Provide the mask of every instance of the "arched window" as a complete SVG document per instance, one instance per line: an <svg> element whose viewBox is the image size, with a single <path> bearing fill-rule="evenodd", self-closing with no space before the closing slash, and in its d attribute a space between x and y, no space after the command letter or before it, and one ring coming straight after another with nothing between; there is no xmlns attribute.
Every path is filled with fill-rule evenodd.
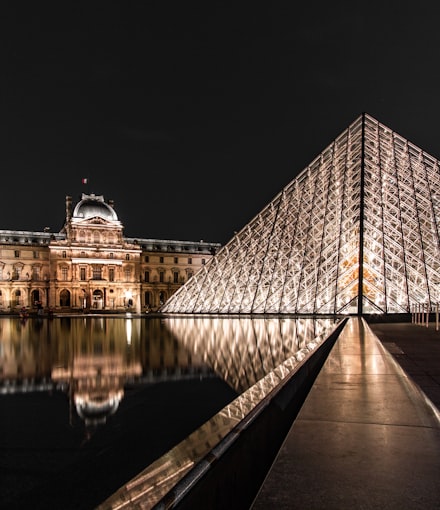
<svg viewBox="0 0 440 510"><path fill-rule="evenodd" d="M39 290L33 290L31 294L31 301L33 306L36 306L39 301L40 303L40 294Z"/></svg>
<svg viewBox="0 0 440 510"><path fill-rule="evenodd" d="M70 291L66 289L63 289L60 293L60 306L63 307L69 307L70 305Z"/></svg>
<svg viewBox="0 0 440 510"><path fill-rule="evenodd" d="M15 289L13 296L14 296L13 301L13 305L16 306L20 305L21 301L21 292L18 288L16 291Z"/></svg>

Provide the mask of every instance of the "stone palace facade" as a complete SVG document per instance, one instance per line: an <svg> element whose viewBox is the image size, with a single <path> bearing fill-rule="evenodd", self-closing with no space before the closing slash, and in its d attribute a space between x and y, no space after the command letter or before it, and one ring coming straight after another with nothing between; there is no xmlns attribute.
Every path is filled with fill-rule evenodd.
<svg viewBox="0 0 440 510"><path fill-rule="evenodd" d="M14 313L25 307L31 312L39 309L69 312L97 310L118 312L129 311L136 313L155 311L202 267L220 249L220 244L216 243L134 238L124 237L123 226L116 213L113 201L106 202L102 195L84 194L75 206L70 196L66 196L66 219L60 233L0 230L0 313Z"/></svg>

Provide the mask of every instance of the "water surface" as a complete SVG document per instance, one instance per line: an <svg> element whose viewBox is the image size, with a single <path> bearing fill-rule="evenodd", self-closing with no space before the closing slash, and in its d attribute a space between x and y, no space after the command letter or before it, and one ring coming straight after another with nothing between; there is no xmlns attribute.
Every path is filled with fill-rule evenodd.
<svg viewBox="0 0 440 510"><path fill-rule="evenodd" d="M93 508L147 466L174 446L290 356L302 349L310 340L330 329L334 323L332 319L216 317L184 317L150 318L84 316L79 317L32 318L25 320L7 317L0 319L0 417L1 474L0 489L3 501L10 508L66 508Z"/></svg>

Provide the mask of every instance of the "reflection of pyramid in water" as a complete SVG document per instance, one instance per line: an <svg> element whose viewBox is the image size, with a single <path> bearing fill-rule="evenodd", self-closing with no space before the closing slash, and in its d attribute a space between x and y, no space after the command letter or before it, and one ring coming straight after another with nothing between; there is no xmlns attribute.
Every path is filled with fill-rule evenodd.
<svg viewBox="0 0 440 510"><path fill-rule="evenodd" d="M240 394L246 391L293 356L299 362L309 353L313 351L335 326L337 318L322 317L318 318L300 317L295 318L271 316L261 318L238 316L231 317L187 315L187 316L168 317L164 321L167 328L178 341L178 344L184 346L194 359L200 359L222 379Z"/></svg>
<svg viewBox="0 0 440 510"><path fill-rule="evenodd" d="M440 162L371 117L364 114L356 120L213 257L207 264L170 298L161 311L169 313L264 313L268 314L299 313L393 313L408 312L413 303L437 301L440 281L439 227L440 217Z"/></svg>

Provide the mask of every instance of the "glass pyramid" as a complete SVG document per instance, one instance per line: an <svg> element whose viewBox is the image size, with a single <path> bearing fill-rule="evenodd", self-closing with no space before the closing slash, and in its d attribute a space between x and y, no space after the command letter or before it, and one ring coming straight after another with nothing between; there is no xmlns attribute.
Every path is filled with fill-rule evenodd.
<svg viewBox="0 0 440 510"><path fill-rule="evenodd" d="M245 226L197 273L168 300L160 311L167 313L239 314L281 314L408 313L416 303L431 303L439 301L440 269L439 230L440 226L440 162L367 114L362 114Z"/></svg>

